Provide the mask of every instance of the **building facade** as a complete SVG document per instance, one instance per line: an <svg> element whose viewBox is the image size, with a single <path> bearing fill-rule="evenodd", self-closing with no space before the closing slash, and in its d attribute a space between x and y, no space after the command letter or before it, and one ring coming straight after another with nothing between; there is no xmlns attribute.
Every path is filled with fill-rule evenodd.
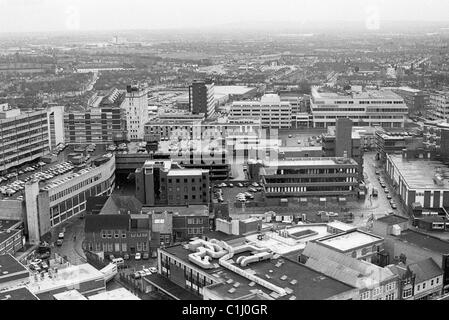
<svg viewBox="0 0 449 320"><path fill-rule="evenodd" d="M325 128L336 125L336 120L340 118L350 118L355 126L379 126L387 128L404 128L405 117L408 113L408 109L402 97L390 91L372 91L344 93L321 92L316 88L312 88L312 95L311 110L313 117L314 128Z"/></svg>
<svg viewBox="0 0 449 320"><path fill-rule="evenodd" d="M136 195L137 199L147 206L164 206L183 205L190 204L194 205L201 204L209 204L210 200L209 185L209 171L200 169L186 169L171 161L147 161L142 168L136 170Z"/></svg>
<svg viewBox="0 0 449 320"><path fill-rule="evenodd" d="M120 93L117 89L113 89L108 95L104 97L97 108L90 108L84 111L75 111L67 110L64 116L64 122L65 142L68 144L87 144L91 143L100 144L110 144L116 141L126 140L127 136L126 119L125 109L121 108L124 101L124 95Z"/></svg>
<svg viewBox="0 0 449 320"><path fill-rule="evenodd" d="M204 114L207 118L211 118L215 113L214 83L202 81L197 80L192 83L189 87L189 100L190 112L193 114Z"/></svg>
<svg viewBox="0 0 449 320"><path fill-rule="evenodd" d="M262 97L260 101L237 101L232 104L229 117L232 119L261 119L261 126L265 128L291 128L292 122L292 107L289 102L281 101L281 98L275 94L267 94Z"/></svg>
<svg viewBox="0 0 449 320"><path fill-rule="evenodd" d="M27 223L29 239L31 243L36 243L40 241L41 237L49 232L54 228L68 220L85 212L86 206L87 198L98 196L107 196L111 194L115 187L115 157L112 157L108 162L96 167L90 167L73 174L70 174L64 178L66 180L55 179L47 184L47 186L40 188L39 182L33 181L28 182L25 186L25 195Z"/></svg>
<svg viewBox="0 0 449 320"><path fill-rule="evenodd" d="M449 91L434 91L430 92L429 105L428 117L433 120L449 120Z"/></svg>
<svg viewBox="0 0 449 320"><path fill-rule="evenodd" d="M14 109L6 104L0 104L0 172L7 170L11 168L20 166L25 163L33 161L49 153L50 149L54 148L57 144L63 142L62 129L60 119L63 113L63 107L54 107L39 111L23 112L19 109Z"/></svg>
<svg viewBox="0 0 449 320"><path fill-rule="evenodd" d="M144 139L144 125L148 122L149 118L148 113L148 94L147 90L134 86L127 86L126 92L125 99L122 106L125 110L126 118L126 125L128 133L128 140L133 141L140 141Z"/></svg>

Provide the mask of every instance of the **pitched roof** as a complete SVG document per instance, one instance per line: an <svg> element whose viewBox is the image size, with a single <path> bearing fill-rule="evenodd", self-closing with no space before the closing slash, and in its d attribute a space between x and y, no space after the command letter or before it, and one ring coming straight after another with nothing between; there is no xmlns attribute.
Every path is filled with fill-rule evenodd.
<svg viewBox="0 0 449 320"><path fill-rule="evenodd" d="M88 233L100 232L102 230L129 230L130 226L130 219L131 219L129 215L111 214L102 214L100 215L87 215L85 222L85 232Z"/></svg>
<svg viewBox="0 0 449 320"><path fill-rule="evenodd" d="M411 271L416 275L416 280L414 280L418 283L429 280L438 276L439 276L443 275L443 271L436 263L432 258L427 258L427 259L419 261L420 262L413 263L408 266Z"/></svg>
<svg viewBox="0 0 449 320"><path fill-rule="evenodd" d="M111 195L104 205L100 213L101 214L136 214L140 213L143 205L138 199L133 196L127 196Z"/></svg>
<svg viewBox="0 0 449 320"><path fill-rule="evenodd" d="M309 241L302 254L308 258L305 264L306 266L354 287L359 288L372 288L384 281L397 277L392 271L387 268L382 268L376 265L356 259Z"/></svg>

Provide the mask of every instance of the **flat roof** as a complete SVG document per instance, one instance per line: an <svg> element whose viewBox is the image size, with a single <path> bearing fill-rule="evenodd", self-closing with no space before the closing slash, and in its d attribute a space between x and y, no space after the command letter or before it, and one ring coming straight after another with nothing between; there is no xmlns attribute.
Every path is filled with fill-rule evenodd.
<svg viewBox="0 0 449 320"><path fill-rule="evenodd" d="M3 254L5 255L0 255L0 282L3 277L8 277L8 275L10 275L23 272L28 272L24 265L23 265L15 258L10 254ZM25 276L28 277L28 274Z"/></svg>
<svg viewBox="0 0 449 320"><path fill-rule="evenodd" d="M0 301L10 300L15 301L29 301L38 300L40 299L26 288L22 287L17 289L6 291L0 292Z"/></svg>
<svg viewBox="0 0 449 320"><path fill-rule="evenodd" d="M435 237L409 229L409 230L402 231L401 235L396 237L397 238L403 241L417 246L423 249L428 250L442 254L449 254L449 241L445 241Z"/></svg>
<svg viewBox="0 0 449 320"><path fill-rule="evenodd" d="M89 300L111 300L115 301L126 300L141 300L140 298L133 294L131 292L124 288L120 288L113 290L104 292L94 295L88 297Z"/></svg>
<svg viewBox="0 0 449 320"><path fill-rule="evenodd" d="M22 222L21 220L4 219L0 219L0 231L5 230L7 230Z"/></svg>
<svg viewBox="0 0 449 320"><path fill-rule="evenodd" d="M343 252L349 251L359 247L367 246L378 242L383 240L383 238L363 232L357 230L355 231L346 233L334 236L329 237L318 241L318 243L322 244L328 247L330 247Z"/></svg>
<svg viewBox="0 0 449 320"><path fill-rule="evenodd" d="M201 300L200 298L187 290L177 285L171 281L164 277L159 274L152 274L143 278L143 279L153 285L179 300Z"/></svg>
<svg viewBox="0 0 449 320"><path fill-rule="evenodd" d="M221 277L229 280L207 287L212 291L216 292L219 296L229 300L240 298L259 292L263 292L265 296L271 296L271 298L282 300L324 300L355 288L341 282L284 257L280 257L276 259L267 260L250 264L246 267L239 267L247 272L267 281L274 285L287 290L287 295L281 297L273 295L273 291L266 288L253 282L246 278L226 269L222 272ZM235 255L232 259L236 265L236 260L242 255Z"/></svg>
<svg viewBox="0 0 449 320"><path fill-rule="evenodd" d="M57 300L88 300L87 298L78 291L76 290L70 290L68 291L67 291L53 295L53 297Z"/></svg>
<svg viewBox="0 0 449 320"><path fill-rule="evenodd" d="M381 217L375 220L389 225L395 225L401 223L408 222L408 219L401 216L396 215L392 214L393 215L387 215L383 217Z"/></svg>
<svg viewBox="0 0 449 320"><path fill-rule="evenodd" d="M246 94L256 89L257 88L252 87L242 86L214 86L214 88L215 94L234 95L241 95Z"/></svg>
<svg viewBox="0 0 449 320"><path fill-rule="evenodd" d="M388 156L391 161L398 170L401 175L410 189L424 189L445 190L449 190L449 168L441 162L433 160L423 159L406 159L402 157L402 155L389 154ZM437 185L434 181L434 173L440 172L443 179L443 185Z"/></svg>
<svg viewBox="0 0 449 320"><path fill-rule="evenodd" d="M84 264L76 266L72 266L62 269L58 269L57 276L49 279L48 275L41 279L39 277L38 282L31 278L32 282L28 285L28 289L34 293L38 294L61 288L68 287L72 287L83 282L99 280L104 278L104 274L89 264Z"/></svg>
<svg viewBox="0 0 449 320"><path fill-rule="evenodd" d="M190 205L188 206L171 206L149 207L144 207L143 206L142 211L146 213L151 212L160 213L167 212L171 212L176 216L200 216L209 215L209 207L206 205Z"/></svg>
<svg viewBox="0 0 449 320"><path fill-rule="evenodd" d="M172 169L168 172L167 176L169 177L184 176L201 176L203 173L207 173L208 171L209 170L195 169Z"/></svg>
<svg viewBox="0 0 449 320"><path fill-rule="evenodd" d="M349 159L340 158L342 162L337 158L314 158L300 158L289 160L285 160L265 161L264 164L267 167L295 167L302 166L300 167L317 166L324 166L347 165L357 165L354 159L348 158Z"/></svg>
<svg viewBox="0 0 449 320"><path fill-rule="evenodd" d="M305 248L307 242L325 237L330 235L327 230L327 224L305 224L283 229L290 236L288 237L281 236L278 232L266 231L268 232L263 232L264 236L263 240L258 240L258 233L244 237L249 241L255 243L260 246L268 248L278 254L284 255L291 252L301 250Z"/></svg>

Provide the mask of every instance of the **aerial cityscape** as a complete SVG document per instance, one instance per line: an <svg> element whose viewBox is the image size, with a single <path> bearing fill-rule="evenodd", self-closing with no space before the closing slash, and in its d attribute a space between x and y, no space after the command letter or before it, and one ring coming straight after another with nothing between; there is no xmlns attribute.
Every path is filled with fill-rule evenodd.
<svg viewBox="0 0 449 320"><path fill-rule="evenodd" d="M132 0L127 3L111 0L109 9L104 1L4 1L0 1L0 300L173 300L193 302L182 315L267 314L267 306L259 300L397 300L449 300L449 2L412 0L414 7L404 1L290 1L254 6L245 2L198 1L190 6L171 0L171 5L148 1ZM195 309L202 300L258 301L258 305L221 309ZM336 2L347 12L334 11Z"/></svg>

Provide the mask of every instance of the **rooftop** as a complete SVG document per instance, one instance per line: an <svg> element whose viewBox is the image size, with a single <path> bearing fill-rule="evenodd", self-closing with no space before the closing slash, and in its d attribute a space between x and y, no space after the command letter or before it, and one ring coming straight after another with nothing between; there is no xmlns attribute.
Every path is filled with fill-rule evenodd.
<svg viewBox="0 0 449 320"><path fill-rule="evenodd" d="M209 214L209 207L206 205L191 205L187 206L176 206L170 207L166 206L160 207L143 207L142 210L145 213L150 213L154 212L158 213L167 212L171 212L176 216L208 216Z"/></svg>
<svg viewBox="0 0 449 320"><path fill-rule="evenodd" d="M422 189L445 190L449 190L449 168L441 162L433 160L423 159L406 159L402 157L402 155L389 154L388 156L391 161L398 170L399 175L401 175L410 189ZM443 185L437 185L434 180L434 176L436 173L440 173L442 178Z"/></svg>
<svg viewBox="0 0 449 320"><path fill-rule="evenodd" d="M235 95L243 95L248 93L256 89L256 88L249 87L243 86L215 86L214 88L215 94Z"/></svg>
<svg viewBox="0 0 449 320"><path fill-rule="evenodd" d="M0 281L1 283L4 278L7 282L8 280L7 278L14 275L23 273L24 277L28 277L29 275L29 271L15 258L10 254L6 254L4 255L0 255Z"/></svg>
<svg viewBox="0 0 449 320"><path fill-rule="evenodd" d="M311 224L299 225L275 232L272 231L264 232L264 236L262 240L258 240L258 234L246 236L246 239L251 242L255 243L259 246L268 248L278 254L284 255L291 252L304 249L308 241L319 239L330 235L327 230L327 224Z"/></svg>
<svg viewBox="0 0 449 320"><path fill-rule="evenodd" d="M408 222L408 219L398 215L393 214L391 215L387 215L377 219L375 220L384 223L388 225L395 225L401 223Z"/></svg>
<svg viewBox="0 0 449 320"><path fill-rule="evenodd" d="M87 298L78 291L76 290L69 290L71 291L67 291L59 293L54 295L54 299L59 300L68 300L72 301L77 300L88 300Z"/></svg>
<svg viewBox="0 0 449 320"><path fill-rule="evenodd" d="M201 176L203 173L207 173L208 171L209 170L193 169L173 169L169 171L167 175L169 177L188 176Z"/></svg>
<svg viewBox="0 0 449 320"><path fill-rule="evenodd" d="M114 301L133 300L142 300L136 296L126 289L124 288L120 288L110 291L103 292L95 295L93 295L88 297L89 300L110 300Z"/></svg>
<svg viewBox="0 0 449 320"><path fill-rule="evenodd" d="M0 301L10 300L15 301L27 301L40 300L35 295L26 288L22 286L22 288L15 289L13 290L0 292Z"/></svg>
<svg viewBox="0 0 449 320"><path fill-rule="evenodd" d="M4 219L0 219L0 231L5 231L14 227L15 227L21 223L21 220L16 220Z"/></svg>
<svg viewBox="0 0 449 320"><path fill-rule="evenodd" d="M412 272L416 275L416 279L415 281L416 283L420 283L434 278L443 275L443 271L432 258L429 258L425 259L409 265L408 266Z"/></svg>
<svg viewBox="0 0 449 320"><path fill-rule="evenodd" d="M325 238L317 241L318 243L337 250L341 252L345 252L353 250L356 248L368 246L383 241L383 238L370 234L357 230L342 234L336 235Z"/></svg>
<svg viewBox="0 0 449 320"><path fill-rule="evenodd" d="M402 231L401 235L396 238L402 241L416 246L425 250L432 251L441 254L449 254L449 242L440 239L432 236L409 229L410 230Z"/></svg>
<svg viewBox="0 0 449 320"><path fill-rule="evenodd" d="M42 279L38 279L38 281L33 280L28 286L28 289L35 294L45 293L50 291L60 289L66 287L72 287L84 282L91 281L96 281L104 278L104 274L89 264L81 264L83 265L71 266L63 269L59 269L56 277L50 278L46 276Z"/></svg>

